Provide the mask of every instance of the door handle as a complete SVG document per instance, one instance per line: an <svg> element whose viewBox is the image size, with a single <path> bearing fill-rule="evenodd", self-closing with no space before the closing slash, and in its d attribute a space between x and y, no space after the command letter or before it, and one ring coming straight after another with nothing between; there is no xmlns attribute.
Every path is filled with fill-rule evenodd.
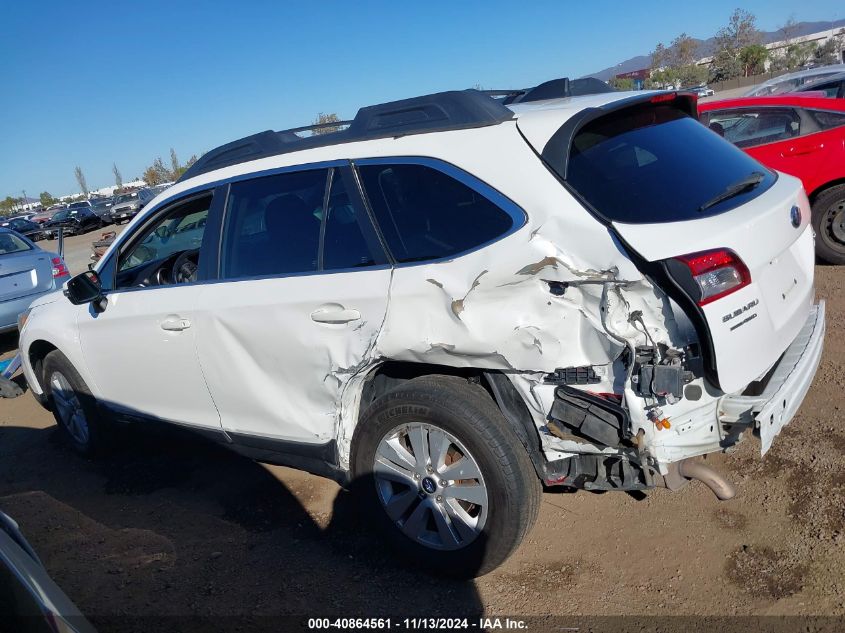
<svg viewBox="0 0 845 633"><path fill-rule="evenodd" d="M358 310L350 309L346 309L342 306L337 304L332 304L318 308L310 314L312 320L319 323L336 324L343 324L360 319L361 315Z"/></svg>
<svg viewBox="0 0 845 633"><path fill-rule="evenodd" d="M180 317L169 317L161 322L160 326L163 330L170 331L182 331L190 327L191 323L188 319Z"/></svg>
<svg viewBox="0 0 845 633"><path fill-rule="evenodd" d="M789 156L806 155L824 148L824 144L812 144L813 145L790 146L785 153L784 151L784 156Z"/></svg>

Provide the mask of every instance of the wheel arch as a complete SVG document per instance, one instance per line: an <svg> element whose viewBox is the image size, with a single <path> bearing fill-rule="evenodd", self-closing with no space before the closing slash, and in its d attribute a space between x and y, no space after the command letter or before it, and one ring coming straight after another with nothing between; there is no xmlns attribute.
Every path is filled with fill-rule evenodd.
<svg viewBox="0 0 845 633"><path fill-rule="evenodd" d="M541 441L534 421L523 399L509 378L502 371L470 367L466 368L442 365L399 361L386 361L373 368L364 378L355 422L350 434L350 438L356 433L369 406L379 398L415 378L432 375L443 375L460 377L480 385L485 389L515 433L528 454L537 475L542 479L545 471L545 461L541 448Z"/></svg>
<svg viewBox="0 0 845 633"><path fill-rule="evenodd" d="M832 180L820 185L814 190L807 194L811 204L814 203L817 197L824 192L829 189L841 185L845 185L845 177Z"/></svg>
<svg viewBox="0 0 845 633"><path fill-rule="evenodd" d="M51 352L60 348L43 339L37 339L29 345L27 352L27 357L34 376L39 382L38 387L43 391L42 378L42 369L44 358Z"/></svg>

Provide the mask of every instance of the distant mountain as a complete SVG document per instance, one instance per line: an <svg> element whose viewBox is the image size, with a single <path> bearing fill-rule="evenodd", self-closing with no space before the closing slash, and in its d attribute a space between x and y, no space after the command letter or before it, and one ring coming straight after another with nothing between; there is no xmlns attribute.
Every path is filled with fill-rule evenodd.
<svg viewBox="0 0 845 633"><path fill-rule="evenodd" d="M585 76L598 78L605 81L619 74L638 70L649 67L651 63L650 53L633 57L613 66ZM835 21L801 22L796 25L794 37L798 37L830 29L845 27L845 18ZM695 40L698 45L696 58L709 56L713 54L715 47L715 37L704 40ZM779 30L770 32L762 32L763 42L768 43L782 40L783 36Z"/></svg>

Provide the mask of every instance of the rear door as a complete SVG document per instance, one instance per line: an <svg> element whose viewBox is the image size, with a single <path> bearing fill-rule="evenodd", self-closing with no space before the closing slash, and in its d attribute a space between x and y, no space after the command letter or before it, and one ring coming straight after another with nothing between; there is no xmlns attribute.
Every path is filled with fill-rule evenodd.
<svg viewBox="0 0 845 633"><path fill-rule="evenodd" d="M663 269L669 277L664 289L673 292L678 289L690 297L687 313L700 325L699 336L715 371L710 376L726 393L738 390L765 374L801 329L812 303L814 252L809 205L798 180L774 173L699 123L683 101L659 95L625 107L608 108L606 113L589 113L581 122L569 121L548 139L524 130L548 163L601 221L606 222L650 270ZM693 273L686 270L687 279L677 279L694 255L711 250L719 250L725 258L738 257L734 279L715 278L718 283L731 283L731 291L708 301L692 295ZM776 127L770 123L758 128L769 136ZM747 276L739 269L747 267Z"/></svg>
<svg viewBox="0 0 845 633"><path fill-rule="evenodd" d="M833 161L841 160L841 156L832 139L811 111L802 108L779 106L755 106L705 112L701 118L708 120L711 129L722 129L724 137L770 168L785 172L801 179L807 192L811 192L831 178L827 174Z"/></svg>

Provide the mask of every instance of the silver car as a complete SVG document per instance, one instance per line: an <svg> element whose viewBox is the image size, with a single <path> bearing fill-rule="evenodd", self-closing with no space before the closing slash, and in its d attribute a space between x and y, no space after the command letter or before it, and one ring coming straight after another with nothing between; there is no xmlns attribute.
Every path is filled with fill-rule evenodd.
<svg viewBox="0 0 845 633"><path fill-rule="evenodd" d="M63 259L56 254L41 249L28 239L7 228L0 227L0 332L14 330L17 326L18 315L26 310L31 302L42 295L60 288L69 277L69 271Z"/></svg>
<svg viewBox="0 0 845 633"><path fill-rule="evenodd" d="M808 83L817 81L826 77L845 71L845 64L837 64L789 73L775 77L753 87L743 96L764 96L794 92L802 86Z"/></svg>

